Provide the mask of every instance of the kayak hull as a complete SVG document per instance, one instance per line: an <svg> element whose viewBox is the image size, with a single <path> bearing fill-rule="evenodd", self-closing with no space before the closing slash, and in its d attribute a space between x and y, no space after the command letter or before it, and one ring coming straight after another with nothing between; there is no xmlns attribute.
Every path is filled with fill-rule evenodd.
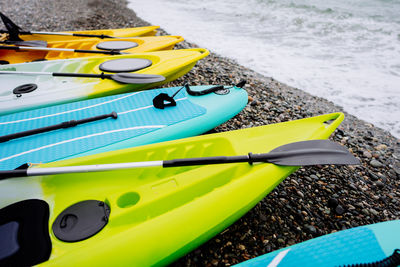
<svg viewBox="0 0 400 267"><path fill-rule="evenodd" d="M2 85L0 89L0 114L8 114L14 112L81 100L86 99L154 88L178 78L191 70L197 61L205 57L209 54L208 50L200 48L189 49L149 52L126 55L80 58L65 60L57 60L41 62L37 62L0 66L0 71L54 72L81 73L90 73L101 74L102 72L98 67L103 63L110 60L123 59L144 59L152 61L152 65L143 69L133 72L144 74L157 74L162 75L166 78L164 81L150 84L125 84L119 83L110 79L88 78L56 77L49 75L24 75L0 74L0 81ZM25 84L33 84L37 86L35 90L26 94L17 95L12 92L15 88Z"/></svg>
<svg viewBox="0 0 400 267"><path fill-rule="evenodd" d="M39 177L11 179L0 181L0 208L19 200L33 198L43 199L50 205L49 230L59 213L74 203L84 200L102 200L110 206L111 211L108 223L100 232L88 239L75 243L62 242L50 231L53 249L49 260L43 263L44 266L76 265L123 266L137 266L166 265L202 244L230 225L243 215L297 168L265 164L255 164L239 163L204 166L165 168L158 167L152 168L130 169L98 173L68 174ZM163 160L192 157L241 155L249 153L264 153L284 144L313 139L324 139L329 137L344 118L343 113L334 113L306 119L240 130L200 136L104 153L47 164L41 167L84 165L136 161Z"/></svg>

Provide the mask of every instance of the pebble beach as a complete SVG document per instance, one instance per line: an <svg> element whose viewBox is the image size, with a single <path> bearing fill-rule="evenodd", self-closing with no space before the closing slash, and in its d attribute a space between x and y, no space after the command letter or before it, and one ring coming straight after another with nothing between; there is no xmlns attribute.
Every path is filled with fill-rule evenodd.
<svg viewBox="0 0 400 267"><path fill-rule="evenodd" d="M173 266L230 266L257 256L316 237L348 228L396 219L400 219L400 140L394 137L390 133L345 113L346 118L330 139L347 147L362 163L357 166L322 166L301 168L286 179L243 217L221 233L193 251L170 265ZM342 108L322 98L316 97L280 82L271 77L266 77L239 65L231 59L222 57L210 51L211 55L199 61L192 71L179 79L164 86L178 86L187 81L192 85L209 84L234 84L243 79L247 81L245 88L249 96L248 104L245 109L232 119L210 132L220 132L271 124L335 112L343 112ZM134 27L152 25L136 16L135 12L127 7L125 0L76 0L62 1L40 0L1 0L0 10L23 29L53 31ZM176 49L198 47L192 43L184 42L177 45ZM169 34L160 27L159 35Z"/></svg>

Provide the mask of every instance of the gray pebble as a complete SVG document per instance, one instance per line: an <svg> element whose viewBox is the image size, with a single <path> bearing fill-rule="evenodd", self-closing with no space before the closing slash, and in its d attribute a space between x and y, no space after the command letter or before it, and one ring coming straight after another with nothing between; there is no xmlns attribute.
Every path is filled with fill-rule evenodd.
<svg viewBox="0 0 400 267"><path fill-rule="evenodd" d="M374 159L370 161L370 165L376 168L384 167L383 166L383 164L379 161Z"/></svg>
<svg viewBox="0 0 400 267"><path fill-rule="evenodd" d="M370 213L367 209L363 208L365 209L362 209L362 213L366 214L364 215L369 215Z"/></svg>
<svg viewBox="0 0 400 267"><path fill-rule="evenodd" d="M363 154L364 157L368 158L372 158L372 154L368 151L364 151Z"/></svg>
<svg viewBox="0 0 400 267"><path fill-rule="evenodd" d="M314 226L310 225L305 225L305 226L309 233L314 234L317 232L316 228Z"/></svg>

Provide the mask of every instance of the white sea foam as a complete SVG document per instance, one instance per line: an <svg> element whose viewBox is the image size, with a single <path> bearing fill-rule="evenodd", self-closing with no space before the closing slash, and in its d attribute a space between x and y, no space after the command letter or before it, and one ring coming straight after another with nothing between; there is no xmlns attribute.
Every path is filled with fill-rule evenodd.
<svg viewBox="0 0 400 267"><path fill-rule="evenodd" d="M300 0L296 1L284 0L222 0L218 1L206 0L199 1L191 0L130 0L129 6L136 11L139 16L155 25L159 25L173 35L181 35L187 40L225 56L236 59L239 63L267 76L271 76L278 80L306 91L312 94L326 98L344 107L346 111L389 131L400 138L400 0L356 0L352 1L338 0Z"/></svg>

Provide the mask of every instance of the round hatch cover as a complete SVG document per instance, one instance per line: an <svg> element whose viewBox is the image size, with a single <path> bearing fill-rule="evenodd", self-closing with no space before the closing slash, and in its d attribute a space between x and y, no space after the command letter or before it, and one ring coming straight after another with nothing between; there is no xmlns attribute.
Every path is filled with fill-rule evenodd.
<svg viewBox="0 0 400 267"><path fill-rule="evenodd" d="M99 43L95 46L99 49L106 50L124 50L136 47L139 45L135 42L127 41L106 41L104 42Z"/></svg>
<svg viewBox="0 0 400 267"><path fill-rule="evenodd" d="M13 94L18 95L29 93L37 89L38 86L35 84L32 83L28 84L24 84L17 87L13 89Z"/></svg>
<svg viewBox="0 0 400 267"><path fill-rule="evenodd" d="M84 240L98 233L108 222L110 211L109 206L104 202L96 200L86 200L74 204L66 209L58 215L52 226L53 233L59 239L66 242L76 242Z"/></svg>
<svg viewBox="0 0 400 267"><path fill-rule="evenodd" d="M107 61L102 63L99 67L101 71L118 73L119 72L130 72L139 70L143 69L152 65L152 61L147 59L135 58L123 58L121 59L116 59Z"/></svg>

